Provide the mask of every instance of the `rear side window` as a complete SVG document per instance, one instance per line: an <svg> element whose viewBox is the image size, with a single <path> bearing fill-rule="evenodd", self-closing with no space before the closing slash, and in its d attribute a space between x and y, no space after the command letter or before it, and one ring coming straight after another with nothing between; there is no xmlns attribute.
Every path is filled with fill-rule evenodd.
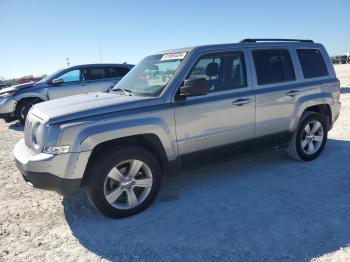
<svg viewBox="0 0 350 262"><path fill-rule="evenodd" d="M125 75L131 70L125 67L107 67L105 68L106 72L106 78L116 78L125 76Z"/></svg>
<svg viewBox="0 0 350 262"><path fill-rule="evenodd" d="M320 50L316 49L298 49L297 52L301 65L304 77L305 78L312 78L324 76L327 76L328 74L327 68L325 62L321 53Z"/></svg>
<svg viewBox="0 0 350 262"><path fill-rule="evenodd" d="M293 65L291 61L290 55L288 50L284 49L268 49L264 50L253 50L253 56L256 72L257 79L259 85L263 85L296 80L295 79L295 75Z"/></svg>
<svg viewBox="0 0 350 262"><path fill-rule="evenodd" d="M85 80L97 80L104 79L105 75L105 71L104 68L100 67L90 67L92 68L87 68L84 70L85 74Z"/></svg>

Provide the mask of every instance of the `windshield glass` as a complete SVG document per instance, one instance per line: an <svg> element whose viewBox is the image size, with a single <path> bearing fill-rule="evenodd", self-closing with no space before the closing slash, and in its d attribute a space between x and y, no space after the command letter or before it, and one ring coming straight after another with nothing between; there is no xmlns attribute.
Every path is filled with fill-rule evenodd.
<svg viewBox="0 0 350 262"><path fill-rule="evenodd" d="M58 73L62 71L64 69L61 69L57 71L56 72L49 75L37 82L38 83L44 83L54 76Z"/></svg>
<svg viewBox="0 0 350 262"><path fill-rule="evenodd" d="M162 91L176 71L186 54L187 53L175 53L171 54L162 54L149 56L145 58L138 64L119 82L111 89L115 91L122 89L130 92L134 95L147 96L159 96Z"/></svg>

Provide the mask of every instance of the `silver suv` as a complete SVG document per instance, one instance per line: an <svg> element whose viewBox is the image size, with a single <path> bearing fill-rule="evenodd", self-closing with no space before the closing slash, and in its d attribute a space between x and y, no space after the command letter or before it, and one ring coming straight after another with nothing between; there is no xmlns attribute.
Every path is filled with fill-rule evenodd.
<svg viewBox="0 0 350 262"><path fill-rule="evenodd" d="M37 104L29 112L24 131L24 138L14 148L16 163L28 184L35 187L55 191L63 195L76 194L83 186L93 206L103 214L113 218L123 217L135 214L143 210L153 202L160 188L162 174L175 174L185 168L249 153L284 147L293 158L307 162L318 157L326 145L327 134L338 117L340 110L340 85L328 55L324 47L309 40L244 39L240 43L202 46L165 51L146 57L125 76L110 92L79 95Z"/></svg>
<svg viewBox="0 0 350 262"><path fill-rule="evenodd" d="M60 70L50 75L36 83L32 82L2 89L0 91L0 115L7 123L17 119L24 124L29 109L35 104L45 101L73 95L99 91L105 91L113 86L124 76L129 72L133 65L125 64L91 64L87 65L79 65Z"/></svg>

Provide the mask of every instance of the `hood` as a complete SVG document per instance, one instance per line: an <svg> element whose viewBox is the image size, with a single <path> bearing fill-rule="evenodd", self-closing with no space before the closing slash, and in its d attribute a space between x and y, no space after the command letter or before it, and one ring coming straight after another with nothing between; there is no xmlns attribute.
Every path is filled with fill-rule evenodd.
<svg viewBox="0 0 350 262"><path fill-rule="evenodd" d="M62 122L93 116L125 110L137 108L154 104L160 99L152 97L128 96L114 93L107 93L99 92L97 93L92 93L73 96L52 100L37 104L32 108L31 113L48 123L53 123Z"/></svg>
<svg viewBox="0 0 350 262"><path fill-rule="evenodd" d="M0 91L0 95L1 94L9 92L12 92L28 88L35 86L35 82L29 82L31 83L26 83L13 86L1 89Z"/></svg>

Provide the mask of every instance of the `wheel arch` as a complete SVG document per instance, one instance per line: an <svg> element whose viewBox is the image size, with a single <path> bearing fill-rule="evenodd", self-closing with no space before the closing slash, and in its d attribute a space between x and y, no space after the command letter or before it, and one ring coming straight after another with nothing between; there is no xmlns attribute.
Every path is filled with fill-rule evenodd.
<svg viewBox="0 0 350 262"><path fill-rule="evenodd" d="M306 108L304 111L305 112L307 111L316 112L323 116L325 120L327 125L327 128L329 131L332 125L332 113L331 108L329 104L319 104L317 105L311 106Z"/></svg>
<svg viewBox="0 0 350 262"><path fill-rule="evenodd" d="M41 102L46 101L42 96L36 96L30 95L28 96L23 96L19 98L15 101L17 101L15 108L15 112L16 110L17 112L18 106L27 101L36 100L40 100Z"/></svg>
<svg viewBox="0 0 350 262"><path fill-rule="evenodd" d="M332 126L332 113L330 105L334 104L333 103L333 96L329 93L318 93L320 94L315 94L303 97L298 100L295 108L293 120L291 123L291 127L290 129L292 133L296 129L301 118L304 112L310 111L319 113L325 117L326 123L329 131Z"/></svg>
<svg viewBox="0 0 350 262"><path fill-rule="evenodd" d="M168 160L166 152L160 139L156 134L150 133L144 133L146 134L133 135L128 137L118 138L111 140L105 141L95 146L92 150L90 155L84 172L83 177L82 185L85 185L88 171L90 167L101 155L111 151L116 150L121 147L126 147L131 145L135 146L139 146L147 150L154 155L159 162L163 172L168 173Z"/></svg>

